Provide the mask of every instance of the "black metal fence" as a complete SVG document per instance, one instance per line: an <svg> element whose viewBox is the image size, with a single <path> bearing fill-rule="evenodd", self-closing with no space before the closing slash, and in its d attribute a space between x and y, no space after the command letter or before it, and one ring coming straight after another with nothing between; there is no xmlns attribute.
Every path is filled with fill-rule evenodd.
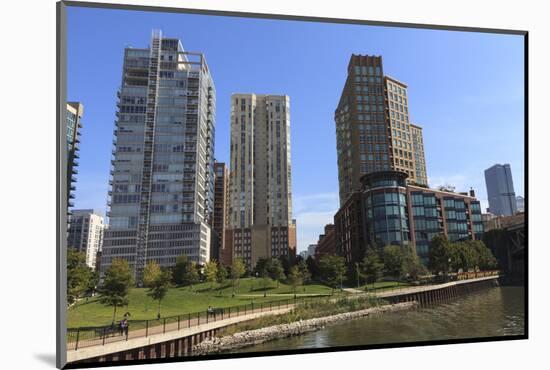
<svg viewBox="0 0 550 370"><path fill-rule="evenodd" d="M146 320L128 320L128 324L126 328L122 328L119 324L97 327L89 327L67 328L67 350L77 350L80 348L94 346L141 337L147 337L150 335L166 333L166 332L188 328L230 318L247 315L252 313L267 312L289 307L295 304L310 301L316 298L324 297L324 298L332 296L314 295L315 296L301 297L290 299L277 300L266 302L252 303L228 307L217 307L213 309L156 319Z"/></svg>

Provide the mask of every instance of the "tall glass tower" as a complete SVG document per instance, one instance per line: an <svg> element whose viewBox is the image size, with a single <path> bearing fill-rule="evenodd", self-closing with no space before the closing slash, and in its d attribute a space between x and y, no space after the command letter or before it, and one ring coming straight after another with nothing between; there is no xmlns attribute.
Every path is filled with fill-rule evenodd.
<svg viewBox="0 0 550 370"><path fill-rule="evenodd" d="M485 179L489 204L489 211L498 216L510 216L516 213L517 208L516 199L511 172L511 168L509 164L495 164L495 165L486 170L485 171Z"/></svg>
<svg viewBox="0 0 550 370"><path fill-rule="evenodd" d="M105 232L101 266L102 273L109 267L114 258L126 259L134 270L137 284L140 285L143 269L148 261L154 260L162 266L173 266L177 256L186 255L191 260L201 264L209 261L210 235L210 219L213 208L214 172L215 90L211 75L203 54L185 51L178 39L163 37L160 31L153 31L150 48L125 48L121 88L118 94L118 110L114 133L114 140L109 197L109 229Z"/></svg>

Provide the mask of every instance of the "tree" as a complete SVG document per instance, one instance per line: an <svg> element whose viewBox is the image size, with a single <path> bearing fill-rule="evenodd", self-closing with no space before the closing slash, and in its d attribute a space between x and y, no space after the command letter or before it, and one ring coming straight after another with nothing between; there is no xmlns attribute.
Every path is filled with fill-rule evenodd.
<svg viewBox="0 0 550 370"><path fill-rule="evenodd" d="M216 280L218 284L223 284L225 283L228 276L228 269L224 266L220 264L218 267L217 271Z"/></svg>
<svg viewBox="0 0 550 370"><path fill-rule="evenodd" d="M361 265L363 274L365 275L367 283L372 283L374 288L374 285L382 276L384 265L380 260L378 252L372 248L369 248L366 253Z"/></svg>
<svg viewBox="0 0 550 370"><path fill-rule="evenodd" d="M306 260L306 264L308 269L310 273L311 279L315 280L320 278L319 277L319 270L318 261L315 260L312 256L308 256Z"/></svg>
<svg viewBox="0 0 550 370"><path fill-rule="evenodd" d="M284 273L285 277L289 273L291 266L295 264L297 262L295 261L291 261L288 256L284 255L283 255L278 258L278 259L284 271Z"/></svg>
<svg viewBox="0 0 550 370"><path fill-rule="evenodd" d="M172 275L171 271L166 269L157 274L155 278L151 283L150 288L147 293L148 296L154 300L158 301L158 311L157 318L160 319L161 305L162 300L164 299L168 291L172 279Z"/></svg>
<svg viewBox="0 0 550 370"><path fill-rule="evenodd" d="M219 265L217 270L216 279L217 283L221 285L225 284L228 274L228 272L226 268L222 265Z"/></svg>
<svg viewBox="0 0 550 370"><path fill-rule="evenodd" d="M259 258L254 269L256 276L260 277L260 283L264 291L264 297L266 297L266 292L268 287L270 283L269 272L270 264L270 259L264 258Z"/></svg>
<svg viewBox="0 0 550 370"><path fill-rule="evenodd" d="M230 271L231 284L233 289L232 294L233 298L235 294L235 286L238 285L239 280L242 275L246 272L246 268L242 259L240 258L235 258L232 263Z"/></svg>
<svg viewBox="0 0 550 370"><path fill-rule="evenodd" d="M89 289L92 273L91 269L86 264L86 256L84 252L78 252L72 249L68 249L67 254L67 300L69 304L74 303L85 291Z"/></svg>
<svg viewBox="0 0 550 370"><path fill-rule="evenodd" d="M299 271L303 281L303 284L308 284L311 280L311 274L308 267L306 262L302 258L296 265Z"/></svg>
<svg viewBox="0 0 550 370"><path fill-rule="evenodd" d="M176 263L173 269L173 282L178 286L190 286L190 289L192 289L193 285L199 282L199 273L196 264L188 259L188 257L184 255L176 257Z"/></svg>
<svg viewBox="0 0 550 370"><path fill-rule="evenodd" d="M399 278L403 275L404 254L401 246L397 245L388 245L383 248L383 261L385 273L388 276Z"/></svg>
<svg viewBox="0 0 550 370"><path fill-rule="evenodd" d="M454 271L459 271L461 268L464 272L474 268L478 265L478 257L476 250L472 246L469 241L464 242L460 242L450 243L449 247L450 269Z"/></svg>
<svg viewBox="0 0 550 370"><path fill-rule="evenodd" d="M266 276L268 275L270 260L267 258L259 258L255 265L254 272L256 274L259 276Z"/></svg>
<svg viewBox="0 0 550 370"><path fill-rule="evenodd" d="M281 280L285 278L285 274L284 269L280 260L281 259L271 259L270 262L267 267L268 273L270 278L276 281L277 285L277 289L279 287L280 281Z"/></svg>
<svg viewBox="0 0 550 370"><path fill-rule="evenodd" d="M484 270L495 269L497 266L497 261L490 249L486 246L484 242L480 240L476 240L474 241L469 241L468 243L475 252L477 256L477 262L479 270Z"/></svg>
<svg viewBox="0 0 550 370"><path fill-rule="evenodd" d="M97 270L91 272L91 275L89 280L88 281L87 289L86 289L92 296L95 294L100 278L99 270L95 269Z"/></svg>
<svg viewBox="0 0 550 370"><path fill-rule="evenodd" d="M206 262L204 266L204 270L205 280L210 283L210 290L212 289L217 277L218 271L218 267L216 261L211 260L213 261Z"/></svg>
<svg viewBox="0 0 550 370"><path fill-rule="evenodd" d="M333 288L333 293L335 287L339 285L342 289L342 284L343 278L346 273L346 267L345 262L343 257L332 255L325 255L320 258L319 263L319 270L321 278L330 286Z"/></svg>
<svg viewBox="0 0 550 370"><path fill-rule="evenodd" d="M161 269L159 265L156 261L152 260L148 262L147 263L143 272L143 286L146 287L151 287L155 282L160 275L161 273Z"/></svg>
<svg viewBox="0 0 550 370"><path fill-rule="evenodd" d="M450 192L455 192L456 188L456 187L450 184L446 183L446 184L441 185L437 187L437 190L441 191Z"/></svg>
<svg viewBox="0 0 550 370"><path fill-rule="evenodd" d="M103 283L99 291L101 295L100 299L100 303L114 308L112 322L114 324L117 308L128 304L128 295L130 287L134 284L133 274L127 261L123 259L113 259L111 265L105 272Z"/></svg>
<svg viewBox="0 0 550 370"><path fill-rule="evenodd" d="M408 277L414 281L418 281L421 275L426 275L427 271L425 267L421 262L418 257L415 251L409 248L404 251L403 260L403 266L402 270L403 276Z"/></svg>
<svg viewBox="0 0 550 370"><path fill-rule="evenodd" d="M303 277L297 265L295 265L290 268L289 273L287 279L289 283L292 287L294 294L294 298L296 298L296 292L297 286L302 285L303 283Z"/></svg>
<svg viewBox="0 0 550 370"><path fill-rule="evenodd" d="M441 272L445 274L449 272L449 263L450 253L449 242L444 235L436 235L432 240L430 244L429 253L429 267L434 274Z"/></svg>

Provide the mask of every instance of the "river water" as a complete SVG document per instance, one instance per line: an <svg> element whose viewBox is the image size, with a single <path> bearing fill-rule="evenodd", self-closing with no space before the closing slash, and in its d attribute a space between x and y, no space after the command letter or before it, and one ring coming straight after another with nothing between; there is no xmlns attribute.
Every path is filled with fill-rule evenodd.
<svg viewBox="0 0 550 370"><path fill-rule="evenodd" d="M492 288L427 308L376 315L328 326L324 329L299 336L280 339L232 351L233 352L275 351L280 350L380 344L449 339L460 339L524 334L524 288L504 286Z"/></svg>

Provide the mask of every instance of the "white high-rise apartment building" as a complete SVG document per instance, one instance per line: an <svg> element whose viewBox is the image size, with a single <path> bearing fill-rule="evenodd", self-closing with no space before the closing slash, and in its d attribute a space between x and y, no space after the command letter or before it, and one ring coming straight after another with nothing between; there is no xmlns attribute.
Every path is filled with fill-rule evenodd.
<svg viewBox="0 0 550 370"><path fill-rule="evenodd" d="M80 209L78 210L72 210L69 218L68 241L68 248L72 248L80 252L85 252L86 256L86 264L91 268L95 270L96 266L96 260L98 252L102 249L103 234L105 229L104 218L97 212L92 209Z"/></svg>
<svg viewBox="0 0 550 370"><path fill-rule="evenodd" d="M115 257L127 260L135 272L137 285L141 280L141 273L147 262L154 260L162 266L173 266L179 255L186 255L191 260L201 264L209 261L210 235L210 219L213 207L214 170L215 88L204 54L185 51L180 41L174 38L164 38L160 31L154 31L149 48L125 48L122 81L119 96L111 175L109 228L105 235L101 267L102 273L108 268Z"/></svg>
<svg viewBox="0 0 550 370"><path fill-rule="evenodd" d="M295 222L292 217L291 167L290 146L290 109L289 97L285 95L233 94L231 98L231 136L229 229L226 243L230 243L235 257L241 257L251 269L259 259L286 256L290 258L295 256L296 244L296 233Z"/></svg>

